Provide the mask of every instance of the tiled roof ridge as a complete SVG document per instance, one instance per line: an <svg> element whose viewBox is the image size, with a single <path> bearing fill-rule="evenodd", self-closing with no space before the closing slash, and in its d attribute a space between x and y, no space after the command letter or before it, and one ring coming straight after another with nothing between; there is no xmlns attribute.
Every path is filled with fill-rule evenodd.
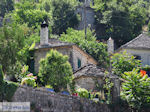
<svg viewBox="0 0 150 112"><path fill-rule="evenodd" d="M133 48L133 49L150 49L150 46L149 45L147 46L147 44L144 45L144 46L140 46L138 45L138 46L135 46L135 42L138 42L138 44L140 43L145 43L143 42L145 39L148 39L148 41L145 42L150 42L150 37L147 32L143 32L135 38L120 47L120 48L119 48L115 51L115 53L119 52L120 50L124 48ZM140 40L143 40L143 41ZM144 38L142 39L142 38ZM139 42L138 41L139 41Z"/></svg>
<svg viewBox="0 0 150 112"><path fill-rule="evenodd" d="M78 70L74 71L74 73L72 74L74 74L80 71L88 66L92 65L97 66L93 64L88 64L84 66L79 68Z"/></svg>
<svg viewBox="0 0 150 112"><path fill-rule="evenodd" d="M140 35L128 42L120 47L121 48L123 48L127 46L133 42L137 40L142 37L142 35L145 33L141 33Z"/></svg>

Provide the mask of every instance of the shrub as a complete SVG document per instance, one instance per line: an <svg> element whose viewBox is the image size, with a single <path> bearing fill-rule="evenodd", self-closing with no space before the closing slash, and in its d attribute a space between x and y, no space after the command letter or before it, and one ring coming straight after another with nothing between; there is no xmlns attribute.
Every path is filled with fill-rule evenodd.
<svg viewBox="0 0 150 112"><path fill-rule="evenodd" d="M1 64L0 66L0 85L3 83L4 75Z"/></svg>
<svg viewBox="0 0 150 112"><path fill-rule="evenodd" d="M112 69L114 73L115 74L119 76L125 72L132 71L133 68L136 68L141 65L140 60L136 60L134 56L130 56L132 55L126 53L126 51L120 54L121 53L118 53L114 54L111 59L112 65Z"/></svg>
<svg viewBox="0 0 150 112"><path fill-rule="evenodd" d="M52 50L48 53L47 54L45 59L41 59L40 62L39 74L37 75L41 78L40 79L44 85L51 85L54 89L56 92L61 90L62 88L66 89L67 88L67 84L71 83L73 78L72 68L69 62L68 61L68 56L65 56L55 50Z"/></svg>
<svg viewBox="0 0 150 112"><path fill-rule="evenodd" d="M11 101L11 99L15 92L18 86L18 84L16 83L5 81L4 80L4 75L1 64L0 67L0 101L7 100L7 101Z"/></svg>
<svg viewBox="0 0 150 112"><path fill-rule="evenodd" d="M121 95L123 99L124 99L128 102L130 106L134 108L136 110L147 109L145 108L150 106L150 77L149 79L147 75L146 75L142 77L140 73L138 73L138 70L134 69L133 70L129 72L125 72L123 76L123 77L126 81L122 84L122 95Z"/></svg>
<svg viewBox="0 0 150 112"><path fill-rule="evenodd" d="M26 76L27 77L22 78L21 85L25 85L33 87L36 87L36 81L35 83L36 79L36 76L32 76L34 75L31 73Z"/></svg>
<svg viewBox="0 0 150 112"><path fill-rule="evenodd" d="M76 94L77 92L79 96L83 98L88 98L89 97L89 93L88 90L87 90L84 88L80 88L76 90Z"/></svg>
<svg viewBox="0 0 150 112"><path fill-rule="evenodd" d="M7 81L6 83L5 81L4 88L4 100L8 101L12 101L11 100L18 87L18 84L16 83Z"/></svg>

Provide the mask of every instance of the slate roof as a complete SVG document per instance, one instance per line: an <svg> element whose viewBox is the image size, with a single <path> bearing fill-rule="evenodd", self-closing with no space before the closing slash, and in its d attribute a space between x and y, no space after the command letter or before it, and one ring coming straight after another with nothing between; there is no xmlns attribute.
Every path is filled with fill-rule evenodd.
<svg viewBox="0 0 150 112"><path fill-rule="evenodd" d="M90 65L85 66L74 72L74 77L77 78L81 77L82 76L95 77L104 77L105 76L105 72L104 74L105 70L104 69L92 64L88 64ZM112 75L108 77L112 78L118 78L118 76Z"/></svg>
<svg viewBox="0 0 150 112"><path fill-rule="evenodd" d="M67 46L71 46L76 44L72 43L64 42L54 38L50 38L52 39L49 39L49 44L47 45L42 45L41 47L40 43L36 43L35 49L48 48L58 47Z"/></svg>
<svg viewBox="0 0 150 112"><path fill-rule="evenodd" d="M150 49L150 37L146 32L139 35L139 36L125 44L120 47L119 49L126 48L140 49Z"/></svg>

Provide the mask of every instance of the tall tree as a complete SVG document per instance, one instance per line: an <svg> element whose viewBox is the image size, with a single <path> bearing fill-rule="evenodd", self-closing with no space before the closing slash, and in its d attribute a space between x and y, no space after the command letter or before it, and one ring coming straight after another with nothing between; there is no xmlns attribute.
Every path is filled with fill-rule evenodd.
<svg viewBox="0 0 150 112"><path fill-rule="evenodd" d="M96 12L96 22L97 32L101 32L99 37L102 38L107 39L111 36L114 39L118 46L119 46L129 41L134 38L141 33L142 27L145 23L148 18L147 19L147 15L148 13L146 8L147 2L146 2L142 0L94 0L95 2L94 8Z"/></svg>
<svg viewBox="0 0 150 112"><path fill-rule="evenodd" d="M14 9L14 5L13 0L1 0L0 3L0 16L3 17L5 16L5 13L8 13Z"/></svg>
<svg viewBox="0 0 150 112"><path fill-rule="evenodd" d="M50 18L51 20L51 14L46 12L45 10L40 9L40 4L43 2L39 2L36 0L21 0L21 1L15 4L15 10L9 15L13 17L13 20L20 24L24 24L25 23L30 27L32 27L37 28L43 21L47 21L48 22Z"/></svg>
<svg viewBox="0 0 150 112"><path fill-rule="evenodd" d="M78 1L76 0L60 0L62 1L58 0L46 0L43 2L43 6L46 12L47 11L49 14L51 11L52 15L53 23L52 28L52 32L55 34L60 34L64 32L65 32L68 27L72 27L73 28L78 25L79 20L79 16L75 13L77 5L78 5Z"/></svg>
<svg viewBox="0 0 150 112"><path fill-rule="evenodd" d="M39 39L39 38L38 34L34 33L34 34L32 33L36 31L29 28L28 28L26 24L21 25L14 23L10 23L12 24L4 24L4 26L0 28L0 59L0 63L3 67L4 73L8 75L15 75L15 71L17 74L17 70L14 71L13 69L20 69L18 64L25 64L27 63L27 59L29 56L29 52L31 48L30 46L31 46L33 42L37 42Z"/></svg>

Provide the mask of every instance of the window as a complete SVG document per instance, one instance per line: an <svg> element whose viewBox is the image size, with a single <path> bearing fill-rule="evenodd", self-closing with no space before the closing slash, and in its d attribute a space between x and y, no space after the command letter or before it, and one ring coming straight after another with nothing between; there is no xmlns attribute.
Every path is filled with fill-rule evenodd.
<svg viewBox="0 0 150 112"><path fill-rule="evenodd" d="M79 2L84 2L84 0L79 0Z"/></svg>
<svg viewBox="0 0 150 112"><path fill-rule="evenodd" d="M81 66L81 61L82 60L78 59L78 68L82 67Z"/></svg>
<svg viewBox="0 0 150 112"><path fill-rule="evenodd" d="M135 59L140 60L141 60L141 56L138 55L134 55Z"/></svg>

